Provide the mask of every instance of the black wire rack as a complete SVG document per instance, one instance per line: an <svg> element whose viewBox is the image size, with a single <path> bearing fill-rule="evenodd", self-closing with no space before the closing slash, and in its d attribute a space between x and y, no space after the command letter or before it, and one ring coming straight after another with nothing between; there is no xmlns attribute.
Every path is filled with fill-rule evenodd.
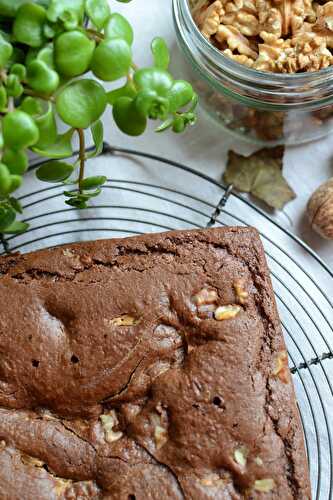
<svg viewBox="0 0 333 500"><path fill-rule="evenodd" d="M313 498L320 500L331 500L333 496L333 331L333 273L310 248L295 236L282 228L263 211L232 191L232 186L226 187L205 175L181 164L154 155L104 144L102 156L93 160L93 174L105 173L106 164L111 174L100 198L93 201L94 205L87 209L78 211L65 205L61 186L53 185L40 189L40 184L36 184L36 189L23 194L20 198L30 228L25 234L1 237L3 253L25 252L72 242L169 230L224 226L229 225L252 225L258 228L265 248L289 353L290 365L294 380L304 432L310 468ZM44 162L32 164L31 172Z"/></svg>

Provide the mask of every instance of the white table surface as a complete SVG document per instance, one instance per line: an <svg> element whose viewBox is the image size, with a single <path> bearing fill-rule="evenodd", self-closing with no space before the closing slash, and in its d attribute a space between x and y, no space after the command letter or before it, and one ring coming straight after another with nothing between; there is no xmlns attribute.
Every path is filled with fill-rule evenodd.
<svg viewBox="0 0 333 500"><path fill-rule="evenodd" d="M200 111L198 124L181 137L171 133L155 134L152 129L140 138L129 138L115 129L110 114L105 118L106 138L114 145L131 147L161 155L184 163L220 181L225 164L227 151L231 148L239 152L250 153L254 148L246 144L235 144L235 139L224 132L204 113ZM289 147L286 152L284 172L286 177L297 193L297 199L287 205L284 212L277 213L275 217L278 222L300 237L308 244L333 268L333 242L327 242L315 234L310 228L304 216L307 199L316 188L333 175L333 135L322 140L298 147ZM113 9L125 13L133 25L135 33L134 53L137 64L144 65L150 61L149 45L152 38L157 35L163 36L167 40L173 56L172 70L178 78L182 76L181 66L182 56L177 46L173 24L171 0L134 0L126 5L110 0L110 4Z"/></svg>
<svg viewBox="0 0 333 500"><path fill-rule="evenodd" d="M253 146L237 141L230 135L219 127L206 113L199 108L199 119L197 124L180 136L168 131L162 134L153 133L154 123L145 134L138 138L131 138L121 133L113 124L111 108L107 112L104 119L105 131L105 140L115 146L126 147L156 154L180 162L206 174L216 180L221 181L227 154L229 148L247 155L254 150ZM298 147L289 147L286 152L284 174L297 193L297 198L286 206L284 212L277 212L274 217L278 223L305 241L333 269L333 242L327 242L313 232L306 221L305 209L308 198L317 187L333 175L333 134L325 139ZM177 78L185 77L182 70L183 58L177 45L172 16L172 0L133 0L129 3L122 3L110 0L112 10L124 13L130 21L135 31L134 52L134 61L142 67L151 63L150 42L155 35L163 36L167 41L172 53L172 61L171 70ZM24 194L39 189L33 176L28 176L22 191ZM166 171L158 173L154 170L154 183L162 185L168 175ZM184 179L181 175L172 178L173 188L182 190ZM210 193L200 192L201 199L209 199ZM124 163L121 168L124 173ZM105 173L108 170L105 164Z"/></svg>

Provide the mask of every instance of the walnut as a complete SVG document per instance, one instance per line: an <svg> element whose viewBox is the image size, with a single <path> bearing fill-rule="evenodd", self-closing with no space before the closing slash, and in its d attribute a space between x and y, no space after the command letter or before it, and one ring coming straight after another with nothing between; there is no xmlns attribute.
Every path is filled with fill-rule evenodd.
<svg viewBox="0 0 333 500"><path fill-rule="evenodd" d="M219 321L227 320L235 318L241 311L242 309L240 306L236 305L228 305L224 306L221 306L216 309L214 315L216 320Z"/></svg>
<svg viewBox="0 0 333 500"><path fill-rule="evenodd" d="M261 32L273 34L280 38L282 34L282 18L281 11L277 8L273 6L271 0L257 0L256 2L258 13L259 27L260 35L262 38Z"/></svg>
<svg viewBox="0 0 333 500"><path fill-rule="evenodd" d="M281 351L277 356L275 363L275 367L273 371L273 375L277 377L284 383L288 383L289 381L289 374L288 359L288 355L286 351Z"/></svg>
<svg viewBox="0 0 333 500"><path fill-rule="evenodd" d="M202 34L205 38L210 39L212 35L215 35L217 31L220 24L222 14L224 13L222 4L220 0L217 0L210 5L199 10L194 14L194 18Z"/></svg>
<svg viewBox="0 0 333 500"><path fill-rule="evenodd" d="M154 426L154 438L157 451L158 450L162 448L164 446L168 439L168 435L167 430L162 424L162 416L157 413L155 413L151 415L151 420Z"/></svg>
<svg viewBox="0 0 333 500"><path fill-rule="evenodd" d="M333 63L333 56L327 48L324 39L310 32L306 32L297 34L293 39L285 40L274 35L266 33L260 33L264 40L264 44L259 44L259 58L254 62L254 67L259 70L283 73L293 73L299 71L317 71L327 67Z"/></svg>
<svg viewBox="0 0 333 500"><path fill-rule="evenodd" d="M247 462L247 458L249 453L249 451L245 446L241 446L234 451L234 458L237 463L243 467L245 467Z"/></svg>
<svg viewBox="0 0 333 500"><path fill-rule="evenodd" d="M318 71L321 69L329 67L333 62L333 56L327 48L325 38L319 37L314 33L308 32L310 33L301 33L292 39L291 43L295 50L295 56L297 63L297 69L304 71Z"/></svg>
<svg viewBox="0 0 333 500"><path fill-rule="evenodd" d="M316 12L317 18L312 28L314 32L316 32L319 36L324 38L328 47L333 48L333 2L331 1L323 5L318 5Z"/></svg>
<svg viewBox="0 0 333 500"><path fill-rule="evenodd" d="M216 40L223 44L225 41L232 52L236 51L240 54L245 55L253 59L257 59L257 52L251 48L249 40L245 36L241 34L239 30L233 26L225 26L221 24L218 28L216 35Z"/></svg>
<svg viewBox="0 0 333 500"><path fill-rule="evenodd" d="M223 52L226 56L235 61L248 67L252 67L254 63L254 60L243 54L233 54L233 52L229 49L225 49Z"/></svg>
<svg viewBox="0 0 333 500"><path fill-rule="evenodd" d="M63 253L64 256L71 258L75 258L76 256L74 252L73 252L69 249L64 249L62 253Z"/></svg>
<svg viewBox="0 0 333 500"><path fill-rule="evenodd" d="M56 487L55 485L56 494L60 496L61 495L65 492L70 485L72 485L72 481L70 480L66 480L58 478L56 478Z"/></svg>
<svg viewBox="0 0 333 500"><path fill-rule="evenodd" d="M100 420L101 420L104 431L105 440L109 443L112 443L120 439L123 435L124 434L120 431L116 432L112 429L115 427L119 424L117 416L115 410L111 410L108 414L104 414L100 416Z"/></svg>
<svg viewBox="0 0 333 500"><path fill-rule="evenodd" d="M212 289L206 288L202 288L197 294L192 297L192 301L198 306L210 304L214 304L218 299L218 295L216 291Z"/></svg>
<svg viewBox="0 0 333 500"><path fill-rule="evenodd" d="M136 318L130 315L126 314L123 315L118 317L116 317L108 321L109 324L117 326L133 326L137 325L140 321L140 319L136 319Z"/></svg>
<svg viewBox="0 0 333 500"><path fill-rule="evenodd" d="M239 30L239 32L246 36L255 36L259 34L259 23L257 10L255 0L238 0L230 1L230 0L223 4L225 13L221 16L221 23L227 26L230 25Z"/></svg>
<svg viewBox="0 0 333 500"><path fill-rule="evenodd" d="M307 207L307 214L312 228L324 238L333 240L333 178L322 185L314 192L309 201Z"/></svg>
<svg viewBox="0 0 333 500"><path fill-rule="evenodd" d="M333 48L333 0L322 2L322 6L312 0L190 0L193 16L201 32L217 46L225 56L243 65L262 71L268 71L278 73L290 73L316 71L326 68L333 64L333 55L328 48Z"/></svg>
<svg viewBox="0 0 333 500"><path fill-rule="evenodd" d="M225 484L225 481L217 474L213 473L201 479L200 480L201 485L208 487L217 487Z"/></svg>
<svg viewBox="0 0 333 500"><path fill-rule="evenodd" d="M30 465L37 467L44 467L42 466L46 463L43 461L31 456L30 456L23 453L21 455L21 460L24 464L29 465Z"/></svg>
<svg viewBox="0 0 333 500"><path fill-rule="evenodd" d="M290 40L286 40L279 38L272 34L262 32L261 35L265 43L258 45L259 55L254 64L254 68L263 71L287 73L297 72L297 65L294 57L295 51L291 44Z"/></svg>
<svg viewBox="0 0 333 500"><path fill-rule="evenodd" d="M267 493L274 489L275 485L275 481L272 479L268 478L266 479L256 480L254 483L254 488L255 490L260 492Z"/></svg>
<svg viewBox="0 0 333 500"><path fill-rule="evenodd" d="M246 304L249 295L247 291L245 289L245 280L243 279L239 279L234 282L234 286L238 300L239 300L240 304Z"/></svg>
<svg viewBox="0 0 333 500"><path fill-rule="evenodd" d="M305 19L313 13L312 6L312 0L257 0L257 7L259 15L260 32L265 32L276 35L279 38L288 36L289 34L294 35L301 29Z"/></svg>
<svg viewBox="0 0 333 500"><path fill-rule="evenodd" d="M192 302L196 305L199 315L204 317L208 317L212 315L216 309L217 305L218 295L216 291L212 289L206 288L202 288L197 294L192 297Z"/></svg>

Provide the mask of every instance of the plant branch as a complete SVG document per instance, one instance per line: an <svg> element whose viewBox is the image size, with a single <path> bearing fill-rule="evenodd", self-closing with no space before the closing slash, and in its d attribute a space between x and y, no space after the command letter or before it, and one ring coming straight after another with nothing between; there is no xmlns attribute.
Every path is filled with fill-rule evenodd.
<svg viewBox="0 0 333 500"><path fill-rule="evenodd" d="M51 96L47 96L36 92L30 89L26 88L24 88L24 94L28 95L29 96L39 98L43 100L48 101L55 103L55 98Z"/></svg>
<svg viewBox="0 0 333 500"><path fill-rule="evenodd" d="M85 154L85 139L84 130L82 129L77 129L78 134L79 138L79 155L80 167L78 183L79 185L79 190L81 194L82 192L81 184L84 178L85 162L86 157Z"/></svg>
<svg viewBox="0 0 333 500"><path fill-rule="evenodd" d="M88 28L90 29L86 29L86 32L87 34L92 36L96 41L100 41L104 40L105 37L104 34L101 33L95 30Z"/></svg>

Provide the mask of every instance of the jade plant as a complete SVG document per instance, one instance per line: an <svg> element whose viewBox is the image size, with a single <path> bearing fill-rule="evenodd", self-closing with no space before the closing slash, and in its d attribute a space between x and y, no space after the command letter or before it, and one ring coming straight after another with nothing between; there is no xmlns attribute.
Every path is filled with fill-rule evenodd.
<svg viewBox="0 0 333 500"><path fill-rule="evenodd" d="M23 209L13 193L21 186L28 164L28 150L47 160L37 171L36 175L40 181L64 184L65 203L76 208L85 208L91 199L99 195L106 180L104 176L85 177L85 161L101 153L104 137L102 117L108 105L112 107L115 125L123 132L131 136L138 136L144 133L148 120L160 120L155 131L160 132L171 129L176 133L183 132L188 125L194 123L197 97L189 83L183 80L175 80L168 71L170 59L167 45L162 38L157 37L151 42L152 63L150 67L140 68L134 63L132 54L133 30L127 19L110 8L108 0L0 0L0 116L1 122L0 145L0 233L18 233L26 230L28 225L15 219ZM93 152L86 153L86 131L90 131L94 144ZM79 152L71 162L64 160L73 157L74 136L78 136ZM115 82L111 91L106 91L104 82ZM65 124L67 130L59 133L60 123ZM130 0L117 0L126 3Z"/></svg>

